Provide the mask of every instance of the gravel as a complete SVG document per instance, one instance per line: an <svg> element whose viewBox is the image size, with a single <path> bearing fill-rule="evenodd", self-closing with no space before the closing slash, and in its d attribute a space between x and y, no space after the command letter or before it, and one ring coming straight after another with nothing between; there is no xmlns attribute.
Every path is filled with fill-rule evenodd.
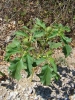
<svg viewBox="0 0 75 100"><path fill-rule="evenodd" d="M38 78L36 78L38 77L34 75L34 80L36 79L37 81L30 82L30 81L29 77L28 80L25 75L25 73L21 73L24 74L21 80L19 81L15 80L11 81L8 77L6 80L1 80L0 85L0 100L75 100L75 77L74 72L75 74L75 68L73 69L74 68L70 69L69 67L65 66L62 67L58 67L58 72L60 75L60 80L56 81L51 81L53 82L49 85L51 86L44 86L40 83ZM5 66L4 67L5 69Z"/></svg>

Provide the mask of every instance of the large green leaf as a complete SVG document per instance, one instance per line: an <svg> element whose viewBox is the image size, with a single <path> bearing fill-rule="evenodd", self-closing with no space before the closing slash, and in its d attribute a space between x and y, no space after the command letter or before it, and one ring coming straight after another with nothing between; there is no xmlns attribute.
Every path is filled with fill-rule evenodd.
<svg viewBox="0 0 75 100"><path fill-rule="evenodd" d="M51 69L49 65L44 65L42 68L42 70L40 74L38 74L39 77L41 82L45 85L49 85L52 77L52 73Z"/></svg>
<svg viewBox="0 0 75 100"><path fill-rule="evenodd" d="M63 48L63 52L65 55L65 57L69 56L72 50L71 46L69 44L65 44L65 46Z"/></svg>
<svg viewBox="0 0 75 100"><path fill-rule="evenodd" d="M62 47L62 43L60 42L56 43L54 42L48 42L50 48L52 49L56 48L54 49L61 47Z"/></svg>
<svg viewBox="0 0 75 100"><path fill-rule="evenodd" d="M33 61L33 56L32 58L29 54L27 55L26 56L26 60L27 66L27 70L26 70L28 74L28 78L32 73L32 69L33 65L32 67Z"/></svg>
<svg viewBox="0 0 75 100"><path fill-rule="evenodd" d="M18 80L21 78L21 74L20 73L22 69L26 69L26 65L25 67L24 63L22 59L18 60L14 60L11 64L8 70L11 77L12 77Z"/></svg>

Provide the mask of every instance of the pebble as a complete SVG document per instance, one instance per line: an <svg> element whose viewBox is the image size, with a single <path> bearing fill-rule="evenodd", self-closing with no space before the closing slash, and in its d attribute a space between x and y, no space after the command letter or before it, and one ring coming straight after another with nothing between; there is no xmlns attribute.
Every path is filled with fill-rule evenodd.
<svg viewBox="0 0 75 100"><path fill-rule="evenodd" d="M28 94L32 94L33 92L33 90L30 86L29 89Z"/></svg>
<svg viewBox="0 0 75 100"><path fill-rule="evenodd" d="M1 83L4 83L6 81L1 81Z"/></svg>

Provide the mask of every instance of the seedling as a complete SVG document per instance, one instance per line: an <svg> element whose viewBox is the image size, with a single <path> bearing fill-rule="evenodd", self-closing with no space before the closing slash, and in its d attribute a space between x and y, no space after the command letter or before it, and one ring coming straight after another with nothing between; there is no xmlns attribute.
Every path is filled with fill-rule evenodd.
<svg viewBox="0 0 75 100"><path fill-rule="evenodd" d="M70 28L68 26L64 26L61 24L56 24L52 26L46 26L44 22L43 22L37 18L35 23L32 29L30 29L25 26L20 30L14 33L16 35L12 42L7 46L6 51L5 60L11 63L8 69L10 76L18 80L21 78L21 70L25 70L28 74L28 77L32 75L33 75L33 69L35 69L35 67L41 66L41 73L37 74L37 75L40 79L41 82L45 85L49 85L52 80L54 79L58 80L59 78L59 76L57 72L57 66L55 62L55 60L52 56L52 53L53 55L55 49L57 49L62 48L63 52L65 55L66 58L70 53L71 51L71 46L68 44L71 42L71 38L66 37L64 33L70 31ZM57 41L58 40L60 41Z"/></svg>

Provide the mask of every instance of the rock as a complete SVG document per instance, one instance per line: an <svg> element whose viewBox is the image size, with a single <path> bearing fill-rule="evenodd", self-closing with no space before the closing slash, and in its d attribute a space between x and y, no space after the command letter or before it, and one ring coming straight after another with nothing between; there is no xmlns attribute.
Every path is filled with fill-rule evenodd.
<svg viewBox="0 0 75 100"><path fill-rule="evenodd" d="M54 90L51 94L51 97L56 97L56 92Z"/></svg>
<svg viewBox="0 0 75 100"><path fill-rule="evenodd" d="M33 90L30 86L29 89L28 94L32 94L33 92Z"/></svg>
<svg viewBox="0 0 75 100"><path fill-rule="evenodd" d="M2 18L0 18L0 23L2 20ZM1 8L1 4L0 6Z"/></svg>
<svg viewBox="0 0 75 100"><path fill-rule="evenodd" d="M1 83L4 83L4 81L1 81Z"/></svg>
<svg viewBox="0 0 75 100"><path fill-rule="evenodd" d="M5 40L6 44L7 43L10 41L11 37L12 36L7 36Z"/></svg>

